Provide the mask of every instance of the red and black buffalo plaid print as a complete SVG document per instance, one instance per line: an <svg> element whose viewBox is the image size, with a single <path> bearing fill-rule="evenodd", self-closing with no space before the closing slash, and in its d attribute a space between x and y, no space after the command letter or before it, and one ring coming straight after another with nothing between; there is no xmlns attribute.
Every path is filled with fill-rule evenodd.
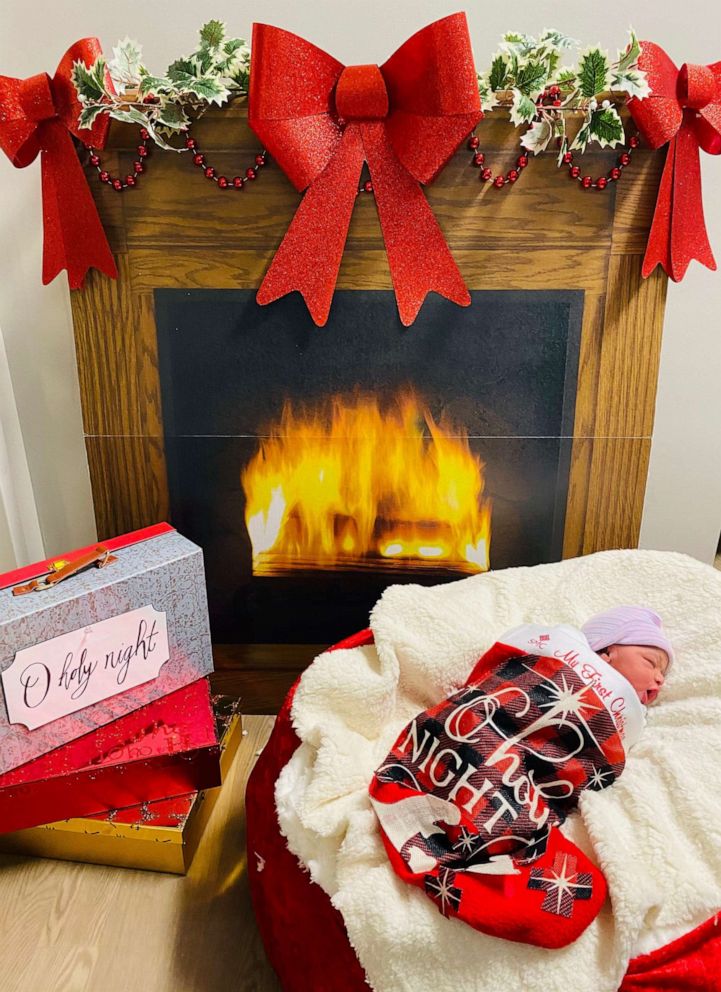
<svg viewBox="0 0 721 992"><path fill-rule="evenodd" d="M487 933L550 947L561 946L576 938L600 910L606 891L604 876L556 829L576 806L582 789L609 787L624 769L624 748L613 720L599 696L563 661L547 656L520 656L516 650L497 644L477 664L468 683L434 707L420 714L405 728L375 775L369 790L392 865L401 877L424 890L446 916L457 917Z"/></svg>

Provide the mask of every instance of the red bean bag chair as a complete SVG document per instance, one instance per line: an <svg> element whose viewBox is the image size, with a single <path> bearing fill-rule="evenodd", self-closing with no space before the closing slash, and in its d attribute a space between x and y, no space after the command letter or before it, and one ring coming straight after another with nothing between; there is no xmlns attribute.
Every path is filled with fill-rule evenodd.
<svg viewBox="0 0 721 992"><path fill-rule="evenodd" d="M277 820L274 792L276 778L300 743L289 718L297 682L288 694L275 721L273 732L249 779L246 795L247 859L252 899L257 923L269 959L285 992L369 992L364 971L350 944L341 915L333 906L327 894L311 878L287 847ZM721 990L721 927L716 916L673 942L632 960L618 992L712 992ZM374 642L371 630L366 630L335 645L333 649L352 648Z"/></svg>

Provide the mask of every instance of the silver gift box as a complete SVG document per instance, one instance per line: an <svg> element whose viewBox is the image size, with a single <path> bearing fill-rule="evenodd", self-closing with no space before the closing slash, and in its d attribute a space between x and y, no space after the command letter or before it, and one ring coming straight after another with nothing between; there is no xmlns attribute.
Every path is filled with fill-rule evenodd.
<svg viewBox="0 0 721 992"><path fill-rule="evenodd" d="M65 634L148 605L166 614L169 657L154 679L31 730L17 723L11 725L0 679L0 775L210 673L213 666L202 550L168 525L159 525L104 543L116 560L102 568L90 567L45 590L14 597L12 590L17 573L0 576L0 633L0 674L12 665L17 652ZM35 567L38 577L47 570L51 560Z"/></svg>

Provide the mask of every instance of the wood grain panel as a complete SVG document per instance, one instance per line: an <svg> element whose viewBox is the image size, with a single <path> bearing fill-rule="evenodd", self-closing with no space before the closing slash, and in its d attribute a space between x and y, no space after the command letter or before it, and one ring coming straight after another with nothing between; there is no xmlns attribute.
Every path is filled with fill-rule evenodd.
<svg viewBox="0 0 721 992"><path fill-rule="evenodd" d="M592 447L584 441L595 434L596 408L600 355L605 307L605 293L589 292L585 293L574 424L574 439L571 456L564 534L564 557L574 557L583 553L591 463ZM604 263L609 259L604 253Z"/></svg>
<svg viewBox="0 0 721 992"><path fill-rule="evenodd" d="M511 237L519 248L534 248L540 240L547 246L596 247L610 242L616 192L615 186L604 192L582 190L577 182L569 182L566 170L557 168L555 149L532 158L513 190L499 190L479 181L479 170L471 165L471 153L462 146L425 193L445 235L456 247L507 247ZM112 200L112 190L101 188L102 209L122 198L127 244L173 248L181 241L188 246L278 246L301 198L276 164L270 161L254 184L240 194L230 191L222 192L193 165L190 155L154 152L137 188ZM238 105L226 112L211 111L197 123L193 133L219 173L230 177L242 172L258 150L258 142L248 125L245 106ZM495 172L512 168L520 151L519 132L509 126L506 111L496 111L483 120L477 132ZM346 248L382 248L382 237L373 198L360 195L353 214ZM114 126L112 144L120 175L131 169L137 138L136 130ZM605 174L616 161L616 151L589 151L584 157L584 167L591 175ZM628 208L625 223L630 234L642 229L633 219L633 210L644 202L644 189ZM638 149L634 154L633 171L650 153ZM632 183L625 178L618 188Z"/></svg>
<svg viewBox="0 0 721 992"><path fill-rule="evenodd" d="M244 713L269 713L278 711L289 689L312 660L329 647L325 644L215 644L213 648L214 672L211 678L214 691L242 697Z"/></svg>
<svg viewBox="0 0 721 992"><path fill-rule="evenodd" d="M126 198L125 211L127 245L172 251L178 245L204 247L210 254L219 246L258 247L279 245L301 199L277 165L268 164L257 181L239 193L231 190L221 191L217 185L205 178L188 157L158 153L158 160ZM231 177L236 174L238 153L215 153L214 161L220 171L227 171Z"/></svg>
<svg viewBox="0 0 721 992"><path fill-rule="evenodd" d="M98 538L102 540L169 519L169 503L163 437L115 436L86 436L86 449L94 498Z"/></svg>
<svg viewBox="0 0 721 992"><path fill-rule="evenodd" d="M642 255L614 255L610 262L598 380L596 433L604 437L651 436L654 414L667 279L658 269L645 280L641 278Z"/></svg>
<svg viewBox="0 0 721 992"><path fill-rule="evenodd" d="M592 327L583 330L593 333L594 342L581 354L591 359L591 366L579 373L576 434L573 451L563 555L567 556L616 547L634 547L638 544L647 474L656 392L662 327L667 281L663 274L654 274L647 280L640 279L641 255L613 255L610 260L603 318L596 317Z"/></svg>
<svg viewBox="0 0 721 992"><path fill-rule="evenodd" d="M583 265L578 265L578 252L575 248L559 249L552 252L540 247L526 252L509 252L498 248L485 250L455 249L454 257L470 289L566 289L585 290L594 297L606 292L608 251L602 248L588 249L583 254ZM169 266L165 253L149 248L131 248L128 253L133 292L147 293L156 288L187 289L258 288L274 254L273 248L247 250L230 248L218 248L209 256L205 250L182 245L173 252L173 266ZM385 250L357 250L344 253L337 285L338 289L393 289Z"/></svg>
<svg viewBox="0 0 721 992"><path fill-rule="evenodd" d="M446 237L457 247L505 247L512 236L518 248L535 249L541 240L545 248L575 245L579 249L610 243L614 193L589 193L557 171L552 157L542 157L528 169L511 193L478 182L478 172L467 165L467 153L460 153L427 192L427 199ZM222 192L185 161L172 158L154 176L150 170L125 203L126 245L173 249L177 244L214 250L220 243L225 247L278 247L301 199L275 164L268 164L254 186L241 193ZM373 197L360 196L356 202L348 234L347 249L383 247L383 240ZM215 164L221 173L233 174L233 156L219 153ZM595 167L607 172L608 161Z"/></svg>
<svg viewBox="0 0 721 992"><path fill-rule="evenodd" d="M598 437L581 443L592 447L587 509L582 554L617 548L633 548L638 546L638 541L651 445L651 439L642 437Z"/></svg>
<svg viewBox="0 0 721 992"><path fill-rule="evenodd" d="M652 154L642 151L633 153L632 164L624 173L622 181L618 183L616 190L616 208L613 221L612 250L613 254L644 254L655 207L656 193L660 180L665 158L665 152L660 150Z"/></svg>
<svg viewBox="0 0 721 992"><path fill-rule="evenodd" d="M76 347L85 432L89 435L158 435L162 433L156 335L151 292L135 293L129 291L132 286L131 263L126 253L117 257L119 277L115 282L93 270L87 275L85 291L70 294L76 333Z"/></svg>
<svg viewBox="0 0 721 992"><path fill-rule="evenodd" d="M127 290L129 275L127 256L123 253L117 257L118 281L110 280L93 269L87 274L84 291L71 293L71 303L76 331L76 347L84 425L87 434L143 434L144 427L138 406L135 385L137 374L136 360L138 352L133 317L135 299Z"/></svg>
<svg viewBox="0 0 721 992"><path fill-rule="evenodd" d="M96 202L111 249L115 253L123 252L127 249L126 236L126 224L124 216L125 196L99 180L98 169L89 165L89 153L83 157L89 186ZM132 157L123 155L113 150L106 150L101 153L102 168L108 170L112 176L124 176L132 171ZM126 163L131 164L129 170Z"/></svg>
<svg viewBox="0 0 721 992"><path fill-rule="evenodd" d="M213 648L214 665L216 672L235 671L244 668L267 671L278 670L293 672L301 670L307 665L308 661L327 649L331 645L325 644L215 644Z"/></svg>
<svg viewBox="0 0 721 992"><path fill-rule="evenodd" d="M210 675L212 691L239 696L242 700L243 712L252 714L275 713L279 711L288 692L301 673L310 663L316 655L310 655L305 664L294 670L283 670L245 669L217 671Z"/></svg>
<svg viewBox="0 0 721 992"><path fill-rule="evenodd" d="M479 171L468 164L470 155L467 150L458 152L437 180L426 191L427 199L444 234L458 248L506 247L511 237L519 249L574 245L580 248L610 244L613 218L614 192L585 191L556 168L554 155L542 155L530 164L511 191L479 182ZM221 191L184 157L168 156L145 174L135 190L123 195L127 245L173 249L179 244L213 250L218 246L252 248L277 247L290 223L301 198L275 163L269 163L255 182L241 193ZM358 196L348 232L347 250L384 247L373 196ZM234 175L238 167L236 151L215 153L213 163L220 174ZM588 154L590 169L604 173L616 159ZM514 157L507 164L500 157L497 169L512 167ZM121 171L131 168L130 156L121 162Z"/></svg>

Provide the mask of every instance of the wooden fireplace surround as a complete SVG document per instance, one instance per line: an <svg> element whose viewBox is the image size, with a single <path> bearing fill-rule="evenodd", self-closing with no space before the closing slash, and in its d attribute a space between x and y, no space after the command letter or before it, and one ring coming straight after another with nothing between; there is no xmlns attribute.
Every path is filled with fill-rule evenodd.
<svg viewBox="0 0 721 992"><path fill-rule="evenodd" d="M513 189L482 184L464 146L426 193L469 289L572 289L585 291L577 394L564 540L564 558L611 548L637 546L650 452L667 279L659 269L643 281L641 267L665 152L637 148L620 181L604 191L584 190L556 165L556 150L533 157ZM243 192L221 191L195 168L189 155L153 150L136 189L119 194L99 181L91 166L87 173L120 273L116 282L92 270L83 289L71 294L84 425L98 534L100 540L170 518L153 299L154 289L256 289L292 218L301 197L272 160ZM286 646L280 653L270 645L249 647L215 645L216 687L243 695L245 712L273 712L313 651L307 646ZM392 289L373 196L358 196L338 281L338 289ZM232 177L252 163L261 146L248 126L245 102L238 101L223 111L209 111L194 127L193 134L218 173ZM493 173L510 169L519 153L518 131L509 125L507 112L495 111L476 130ZM137 156L138 129L114 123L102 165L114 175L126 176ZM617 151L589 151L580 160L584 173L603 176L615 162Z"/></svg>

